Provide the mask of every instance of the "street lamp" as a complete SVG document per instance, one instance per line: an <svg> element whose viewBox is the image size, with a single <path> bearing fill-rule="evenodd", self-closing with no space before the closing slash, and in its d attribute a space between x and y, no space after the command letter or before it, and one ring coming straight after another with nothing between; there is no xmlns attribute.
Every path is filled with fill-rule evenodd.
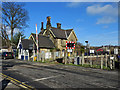
<svg viewBox="0 0 120 90"><path fill-rule="evenodd" d="M88 57L87 49L88 43L88 41L85 41L86 45L86 51Z"/></svg>

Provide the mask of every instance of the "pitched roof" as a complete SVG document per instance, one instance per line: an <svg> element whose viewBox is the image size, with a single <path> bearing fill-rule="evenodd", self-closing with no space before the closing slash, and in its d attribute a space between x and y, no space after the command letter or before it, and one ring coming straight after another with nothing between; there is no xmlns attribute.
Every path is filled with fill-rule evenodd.
<svg viewBox="0 0 120 90"><path fill-rule="evenodd" d="M42 35L38 34L38 43L40 48L54 48L55 47L53 43L49 38L49 37ZM34 38L35 41L36 39L36 34L32 33L31 33Z"/></svg>
<svg viewBox="0 0 120 90"><path fill-rule="evenodd" d="M68 37L73 29L68 29L70 30L66 30L67 35Z"/></svg>
<svg viewBox="0 0 120 90"><path fill-rule="evenodd" d="M29 39L23 39L21 40L23 48L24 49L29 49L29 46L33 44L33 41Z"/></svg>
<svg viewBox="0 0 120 90"><path fill-rule="evenodd" d="M67 39L67 38L70 34L73 29L63 30L65 29L60 29L53 27L52 26L51 30L57 39L58 38L63 39ZM66 31L66 32L65 33L65 31ZM67 34L67 35L66 36L66 34Z"/></svg>
<svg viewBox="0 0 120 90"><path fill-rule="evenodd" d="M41 30L39 34L43 34L45 30L45 28L42 32Z"/></svg>

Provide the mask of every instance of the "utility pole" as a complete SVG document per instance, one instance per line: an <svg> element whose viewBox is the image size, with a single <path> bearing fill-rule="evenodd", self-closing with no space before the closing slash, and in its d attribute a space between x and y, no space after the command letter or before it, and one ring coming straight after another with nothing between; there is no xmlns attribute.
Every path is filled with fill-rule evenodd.
<svg viewBox="0 0 120 90"><path fill-rule="evenodd" d="M88 61L88 41L85 41L86 45L86 47L87 59Z"/></svg>

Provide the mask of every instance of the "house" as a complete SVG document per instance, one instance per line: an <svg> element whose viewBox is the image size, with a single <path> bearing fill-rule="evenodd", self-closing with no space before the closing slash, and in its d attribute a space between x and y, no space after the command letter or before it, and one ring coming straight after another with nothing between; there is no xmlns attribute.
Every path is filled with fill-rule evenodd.
<svg viewBox="0 0 120 90"><path fill-rule="evenodd" d="M33 57L34 53L36 56L37 50L36 35L37 34L31 33L30 37L28 38L30 39L23 39L21 40L20 38L18 45L17 49L18 47L18 59L29 60L29 57ZM45 53L45 55L43 58L47 58L45 59L50 58L52 57L47 57L46 55L51 53L49 53L50 51L50 49L55 48L54 44L52 42L49 38L49 37L44 36L42 35L38 35L38 40L39 44L38 42L39 49L39 53Z"/></svg>
<svg viewBox="0 0 120 90"><path fill-rule="evenodd" d="M47 36L51 39L55 46L60 52L60 57L62 57L62 54L64 58L64 55L63 55L65 51L66 49L66 41L74 41L76 43L78 40L76 35L73 29L69 29L65 30L61 28L61 24L59 23L57 23L57 27L55 28L56 27L52 27L51 22L51 17L49 16L48 15L47 20L46 29L43 28L43 21L41 24L41 30L40 34ZM71 55L74 55L74 49L73 52L72 51Z"/></svg>
<svg viewBox="0 0 120 90"><path fill-rule="evenodd" d="M33 48L33 41L28 39L22 39L22 41L20 36L19 42L17 47L18 51L18 59L27 60L29 60L29 58L31 54L30 53L32 52Z"/></svg>

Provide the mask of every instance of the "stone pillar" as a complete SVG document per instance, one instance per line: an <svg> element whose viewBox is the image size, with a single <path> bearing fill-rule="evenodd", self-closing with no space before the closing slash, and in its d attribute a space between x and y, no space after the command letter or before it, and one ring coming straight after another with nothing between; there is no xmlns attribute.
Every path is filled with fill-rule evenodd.
<svg viewBox="0 0 120 90"><path fill-rule="evenodd" d="M107 52L105 55L105 62L106 64L105 64L107 68L107 59L108 59L107 56Z"/></svg>
<svg viewBox="0 0 120 90"><path fill-rule="evenodd" d="M33 50L33 62L34 60L35 54L35 50Z"/></svg>
<svg viewBox="0 0 120 90"><path fill-rule="evenodd" d="M67 64L67 50L65 50L65 64Z"/></svg>
<svg viewBox="0 0 120 90"><path fill-rule="evenodd" d="M79 55L79 62L81 66L82 63L82 59Z"/></svg>
<svg viewBox="0 0 120 90"><path fill-rule="evenodd" d="M84 63L84 53L82 53L82 66Z"/></svg>
<svg viewBox="0 0 120 90"><path fill-rule="evenodd" d="M28 54L28 62L29 60L29 50L27 50Z"/></svg>
<svg viewBox="0 0 120 90"><path fill-rule="evenodd" d="M24 58L25 61L25 54L26 50L23 50Z"/></svg>
<svg viewBox="0 0 120 90"><path fill-rule="evenodd" d="M101 69L103 69L103 57L101 55Z"/></svg>

